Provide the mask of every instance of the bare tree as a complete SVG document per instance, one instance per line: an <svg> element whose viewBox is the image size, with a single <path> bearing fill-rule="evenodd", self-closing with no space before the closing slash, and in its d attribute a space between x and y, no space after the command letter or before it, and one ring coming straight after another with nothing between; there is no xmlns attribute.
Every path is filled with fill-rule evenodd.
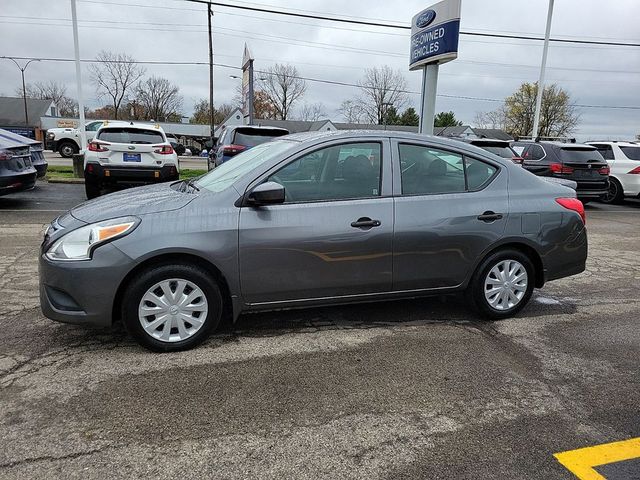
<svg viewBox="0 0 640 480"><path fill-rule="evenodd" d="M190 123L209 125L210 120L209 109L209 98L203 98L194 105L194 113L190 120ZM217 126L223 123L236 108L234 105L228 103L224 103L214 107L214 122Z"/></svg>
<svg viewBox="0 0 640 480"><path fill-rule="evenodd" d="M265 79L260 82L260 88L266 96L275 109L279 119L286 120L289 116L293 106L304 94L306 90L306 82L300 78L297 70L293 65L276 64L265 71Z"/></svg>
<svg viewBox="0 0 640 480"><path fill-rule="evenodd" d="M310 104L306 103L301 107L299 115L300 120L307 121L317 121L327 117L324 105L321 101L316 103Z"/></svg>
<svg viewBox="0 0 640 480"><path fill-rule="evenodd" d="M352 102L359 107L362 113L362 118L372 123L382 124L384 122L386 113L390 107L394 107L397 112L407 103L407 95L406 91L407 87L406 79L400 70L395 71L388 66L374 67L366 70L364 77L358 84L362 94Z"/></svg>
<svg viewBox="0 0 640 480"><path fill-rule="evenodd" d="M120 107L123 101L127 98L127 94L133 89L138 81L145 74L145 69L137 65L132 57L124 53L117 53L102 51L96 56L97 63L93 64L89 67L92 79L95 84L98 95L110 97L115 119L118 119Z"/></svg>
<svg viewBox="0 0 640 480"><path fill-rule="evenodd" d="M181 116L183 99L179 92L179 87L172 84L168 79L160 77L153 76L138 84L136 90L136 103L141 107L143 116L146 120L169 121Z"/></svg>
<svg viewBox="0 0 640 480"><path fill-rule="evenodd" d="M502 106L497 109L492 111L484 112L477 112L474 119L474 125L479 128L506 129L506 114L504 106Z"/></svg>
<svg viewBox="0 0 640 480"><path fill-rule="evenodd" d="M342 102L338 112L341 113L347 123L361 123L364 115L364 113L360 103L352 100L346 100Z"/></svg>
<svg viewBox="0 0 640 480"><path fill-rule="evenodd" d="M60 116L74 116L78 115L78 105L77 101L67 95L66 85L52 80L46 83L38 82L26 85L26 97L31 98L52 100L58 108ZM16 89L16 94L21 97L23 96L22 86Z"/></svg>

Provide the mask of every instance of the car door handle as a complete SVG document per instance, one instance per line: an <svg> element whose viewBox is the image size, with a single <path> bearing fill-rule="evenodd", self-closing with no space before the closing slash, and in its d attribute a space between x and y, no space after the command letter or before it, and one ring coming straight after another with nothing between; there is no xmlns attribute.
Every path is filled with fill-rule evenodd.
<svg viewBox="0 0 640 480"><path fill-rule="evenodd" d="M351 226L355 228L368 228L377 227L381 225L381 222L378 220L373 220L367 217L362 217L358 219L358 220L351 223Z"/></svg>
<svg viewBox="0 0 640 480"><path fill-rule="evenodd" d="M486 222L491 222L497 220L503 219L503 215L500 213L495 213L492 211L485 211L485 212L477 217L478 220Z"/></svg>

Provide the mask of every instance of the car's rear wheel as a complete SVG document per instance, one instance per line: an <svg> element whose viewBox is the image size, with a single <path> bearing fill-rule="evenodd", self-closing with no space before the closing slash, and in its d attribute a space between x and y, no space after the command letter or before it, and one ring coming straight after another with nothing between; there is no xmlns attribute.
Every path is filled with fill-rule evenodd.
<svg viewBox="0 0 640 480"><path fill-rule="evenodd" d="M622 187L618 180L610 176L609 181L609 186L606 194L603 195L600 200L606 204L619 204L623 202L624 198L624 192Z"/></svg>
<svg viewBox="0 0 640 480"><path fill-rule="evenodd" d="M471 281L468 291L471 302L480 315L487 318L498 319L510 317L522 309L529 301L533 291L535 280L535 269L529 257L520 251L511 249L504 249L496 252L487 257L479 266Z"/></svg>
<svg viewBox="0 0 640 480"><path fill-rule="evenodd" d="M164 352L190 349L204 341L219 324L222 310L222 299L218 285L207 272L193 265L185 264L155 266L136 276L127 287L123 302L123 320L128 330L141 345L153 351Z"/></svg>
<svg viewBox="0 0 640 480"><path fill-rule="evenodd" d="M66 141L59 144L58 151L61 156L65 158L71 158L75 154L79 152L78 146L74 143L70 141Z"/></svg>

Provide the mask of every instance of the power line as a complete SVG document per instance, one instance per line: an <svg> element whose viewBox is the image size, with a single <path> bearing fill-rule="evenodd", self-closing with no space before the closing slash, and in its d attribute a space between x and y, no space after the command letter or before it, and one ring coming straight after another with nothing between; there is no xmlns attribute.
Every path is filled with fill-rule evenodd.
<svg viewBox="0 0 640 480"><path fill-rule="evenodd" d="M302 76L294 76L294 78L317 83L362 88L374 88L372 87L367 87L354 83L338 81ZM175 62L148 60L146 61L113 61L113 63L128 63L141 64L164 65L208 65L208 62ZM499 99L459 95L443 94L437 94L437 96L448 98L503 103L504 99ZM574 104L574 106L582 108L621 109L640 110L640 106L614 106L604 105ZM19 57L2 56L1 58L11 58L21 60L34 60L64 62L73 62L75 59L55 58ZM234 65L224 64L214 62L214 65L220 67L241 70L242 68ZM102 63L101 61L90 59L81 59L81 63ZM420 95L420 92L407 90L402 90L401 93ZM256 70L256 73L270 75L271 72L263 70Z"/></svg>
<svg viewBox="0 0 640 480"><path fill-rule="evenodd" d="M261 7L253 7L239 4L235 5L215 1L199 0L176 0L206 5L209 4L216 6L237 9L253 11L264 13L341 23L371 26L382 28L386 28L408 30L412 28L407 25L400 25L379 21L372 21L353 19L334 17L323 14L298 13L291 11L277 10ZM595 45L640 47L640 43L630 42L619 42L592 40L560 38L551 38L550 41L560 43L570 43L586 45ZM460 35L488 37L503 39L530 40L531 41L543 41L544 38L532 35L517 35L464 31L460 31ZM101 0L78 0L84 3L115 5L131 7L140 7L145 8L196 11L201 11L197 9L139 4L110 2L106 2Z"/></svg>

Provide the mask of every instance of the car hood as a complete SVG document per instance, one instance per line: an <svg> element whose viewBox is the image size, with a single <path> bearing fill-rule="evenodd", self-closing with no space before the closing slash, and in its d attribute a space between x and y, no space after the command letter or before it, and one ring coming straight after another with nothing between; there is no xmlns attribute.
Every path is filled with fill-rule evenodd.
<svg viewBox="0 0 640 480"><path fill-rule="evenodd" d="M83 203L73 208L70 213L73 217L84 222L90 223L123 216L132 215L138 216L175 210L183 208L196 198L197 194L182 192L172 189L170 183L127 189L100 197Z"/></svg>

